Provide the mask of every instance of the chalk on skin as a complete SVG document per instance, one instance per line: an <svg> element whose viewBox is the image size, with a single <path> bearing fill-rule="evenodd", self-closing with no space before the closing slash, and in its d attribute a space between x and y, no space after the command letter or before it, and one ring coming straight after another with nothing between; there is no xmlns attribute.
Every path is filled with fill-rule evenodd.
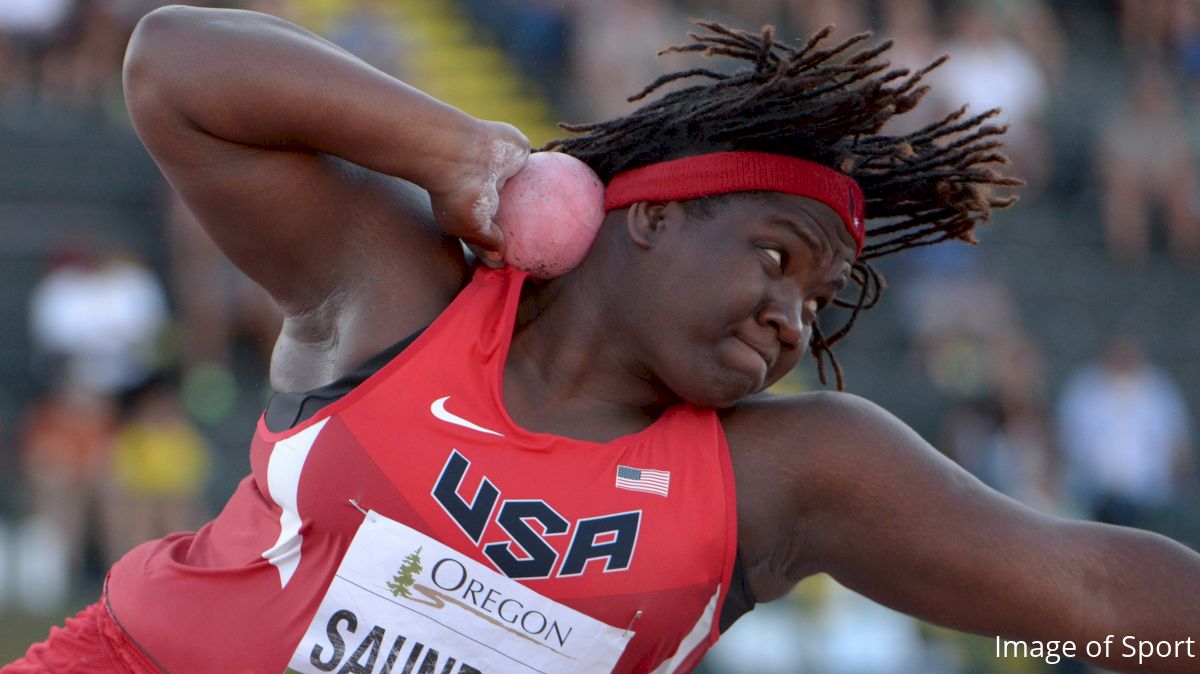
<svg viewBox="0 0 1200 674"><path fill-rule="evenodd" d="M576 266L583 260L604 218L603 198L604 188L598 176L583 162L567 154L555 152L539 152L530 155L524 167L506 182L500 194L500 202L495 221L505 235L505 262L530 273L536 278L547 279L562 275Z"/></svg>

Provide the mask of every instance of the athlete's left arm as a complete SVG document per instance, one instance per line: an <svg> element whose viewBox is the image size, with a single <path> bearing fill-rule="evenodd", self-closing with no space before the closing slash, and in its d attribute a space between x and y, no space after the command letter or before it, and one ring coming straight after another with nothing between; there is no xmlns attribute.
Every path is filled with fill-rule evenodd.
<svg viewBox="0 0 1200 674"><path fill-rule="evenodd" d="M844 394L825 393L747 403L724 418L739 488L739 540L752 589L761 601L776 596L807 575L825 571L845 585L885 605L930 622L981 635L1030 640L1070 640L1077 645L1078 657L1117 671L1198 671L1200 660L1200 555L1163 536L1133 529L1061 519L1042 514L992 490L939 453L898 419L863 399ZM1172 642L1174 655L1142 661L1129 655L1124 639ZM1108 657L1087 658L1084 651L1088 641L1103 641L1111 635Z"/></svg>

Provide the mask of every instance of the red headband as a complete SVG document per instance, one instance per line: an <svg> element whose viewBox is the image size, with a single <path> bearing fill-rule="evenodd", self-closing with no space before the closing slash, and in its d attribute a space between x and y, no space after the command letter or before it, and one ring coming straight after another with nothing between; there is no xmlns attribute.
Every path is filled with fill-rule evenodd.
<svg viewBox="0 0 1200 674"><path fill-rule="evenodd" d="M736 192L753 191L772 191L813 198L829 206L838 214L857 245L857 254L863 250L865 203L861 187L849 176L814 162L788 156L759 152L734 151L699 155L653 164L620 173L613 177L605 189L605 210L610 211L644 201L679 201Z"/></svg>

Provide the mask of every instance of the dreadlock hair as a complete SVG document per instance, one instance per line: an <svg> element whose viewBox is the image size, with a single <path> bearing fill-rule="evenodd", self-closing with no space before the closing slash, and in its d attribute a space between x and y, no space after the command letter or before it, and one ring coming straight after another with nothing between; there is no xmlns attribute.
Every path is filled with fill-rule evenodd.
<svg viewBox="0 0 1200 674"><path fill-rule="evenodd" d="M832 366L839 391L844 387L843 371L831 347L850 332L859 313L876 305L886 284L868 261L894 252L956 239L975 244L974 227L988 220L992 209L1010 206L1017 197L993 195L993 188L1020 186L1023 181L1002 174L997 167L1009 163L998 138L1007 127L986 123L999 109L965 118L966 106L925 127L904 135L882 135L881 130L891 117L911 110L928 91L921 78L946 60L946 55L912 74L908 69L893 69L881 56L893 45L890 40L871 48L862 45L872 34L863 32L833 46L823 46L834 28L827 27L796 46L775 41L771 25L756 34L709 21L695 22L704 32L689 32L690 43L665 48L658 54L694 52L748 62L752 67L729 73L697 67L664 75L627 100L638 102L671 82L700 77L708 81L672 91L625 116L599 123L559 125L576 136L553 140L541 149L567 152L591 166L606 184L617 173L662 161L714 151L759 151L794 156L823 164L851 176L862 187L869 216L883 223L867 229L863 250L850 275L859 293L856 299L835 298L834 305L851 310L846 324L828 335L814 324L809 346L822 384L827 384L826 361Z"/></svg>

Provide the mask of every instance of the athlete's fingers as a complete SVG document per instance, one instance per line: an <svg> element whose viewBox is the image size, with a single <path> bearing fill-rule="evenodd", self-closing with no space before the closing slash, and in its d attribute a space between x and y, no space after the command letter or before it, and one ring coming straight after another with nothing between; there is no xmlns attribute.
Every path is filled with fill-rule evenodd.
<svg viewBox="0 0 1200 674"><path fill-rule="evenodd" d="M501 268L504 264L502 254L496 251L484 249L472 243L467 243L468 248L482 264L490 268Z"/></svg>

